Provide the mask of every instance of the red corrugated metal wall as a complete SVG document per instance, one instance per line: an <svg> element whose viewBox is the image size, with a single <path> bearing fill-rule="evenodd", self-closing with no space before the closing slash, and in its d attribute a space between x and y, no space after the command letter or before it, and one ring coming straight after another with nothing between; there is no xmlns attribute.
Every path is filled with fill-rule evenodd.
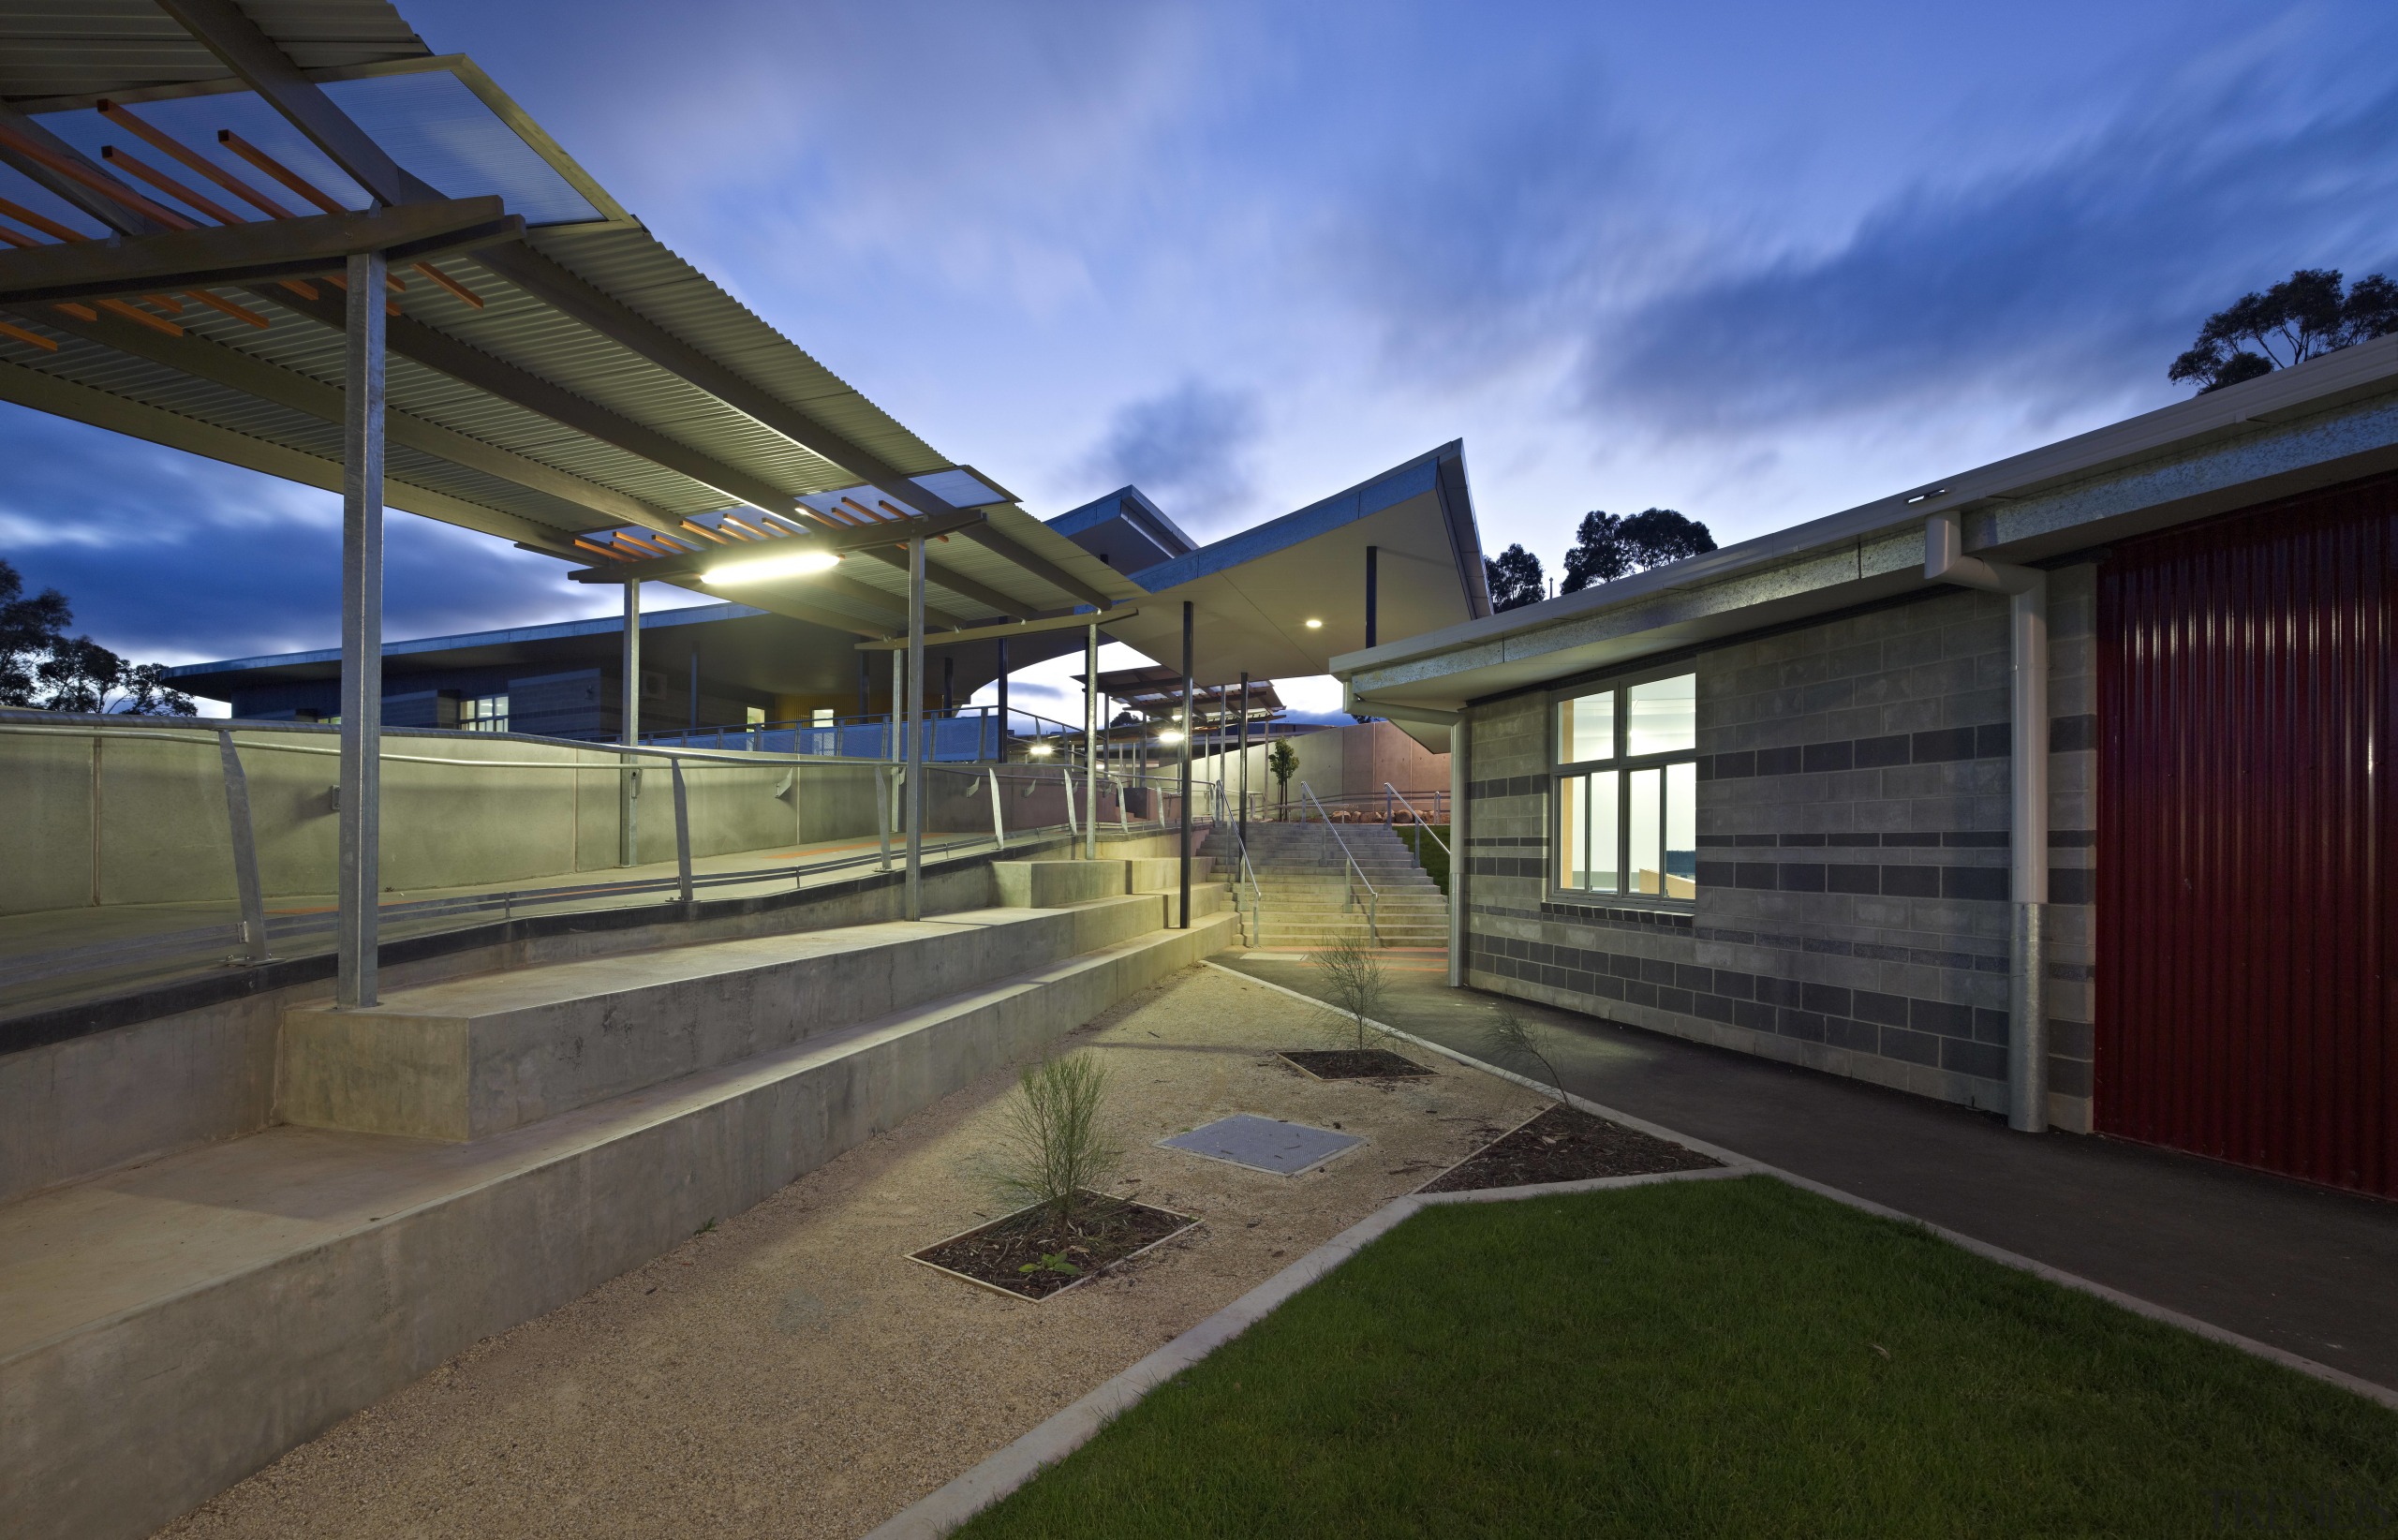
<svg viewBox="0 0 2398 1540"><path fill-rule="evenodd" d="M2100 762L2095 1118L2099 1131L2384 1195L2398 1196L2398 1036L2393 1036L2392 904L2383 889L2398 828L2385 783L2391 748L2393 558L2398 560L2398 481L2381 481L2273 505L2120 546L2100 570Z"/></svg>

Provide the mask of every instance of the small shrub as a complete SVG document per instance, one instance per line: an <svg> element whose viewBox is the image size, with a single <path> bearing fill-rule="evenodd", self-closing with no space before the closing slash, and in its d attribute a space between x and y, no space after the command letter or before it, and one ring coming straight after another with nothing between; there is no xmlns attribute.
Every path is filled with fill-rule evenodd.
<svg viewBox="0 0 2398 1540"><path fill-rule="evenodd" d="M1379 949L1355 937L1348 935L1314 953L1310 960L1324 985L1326 1000L1339 1014L1334 1037L1344 1046L1363 1051L1374 1045L1383 1034L1373 1022L1387 990L1387 982Z"/></svg>
<svg viewBox="0 0 2398 1540"><path fill-rule="evenodd" d="M1093 1055L1082 1053L1045 1059L1024 1070L1007 1113L1007 1137L992 1177L1004 1199L1018 1207L1040 1206L1065 1223L1078 1220L1092 1192L1104 1184L1120 1163L1122 1151L1108 1135L1103 1116L1109 1074Z"/></svg>
<svg viewBox="0 0 2398 1540"><path fill-rule="evenodd" d="M1482 1029L1486 1049L1492 1060L1520 1073L1532 1074L1563 1103L1567 1094L1550 1052L1556 1036L1547 1024L1532 1022L1501 1006Z"/></svg>

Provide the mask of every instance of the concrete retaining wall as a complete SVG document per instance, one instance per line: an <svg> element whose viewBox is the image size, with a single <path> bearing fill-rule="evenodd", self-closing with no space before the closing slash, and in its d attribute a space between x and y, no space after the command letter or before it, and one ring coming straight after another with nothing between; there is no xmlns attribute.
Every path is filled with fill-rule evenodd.
<svg viewBox="0 0 2398 1540"><path fill-rule="evenodd" d="M331 1000L330 975L259 994L204 1005L0 1057L0 1202L181 1148L253 1133L275 1121L274 1083L281 1018L288 1008ZM873 874L796 896L774 908L703 905L696 921L659 916L653 924L557 931L525 923L494 926L494 941L418 961L384 961L383 986L389 992L480 973L668 947L898 918L905 899L896 875ZM929 864L924 872L925 911L939 913L988 907L999 899L988 859ZM1103 839L1103 851L1110 858L1170 854L1173 835Z"/></svg>
<svg viewBox="0 0 2398 1540"><path fill-rule="evenodd" d="M705 1221L736 1213L877 1133L1227 943L1230 916L1071 960L944 1011L880 1021L688 1083L629 1120L606 1121L600 1107L511 1134L509 1164L451 1195L294 1249L280 1259L34 1348L0 1367L0 1452L11 1533L27 1540L133 1540L480 1340L548 1310L675 1246Z"/></svg>
<svg viewBox="0 0 2398 1540"><path fill-rule="evenodd" d="M298 1125L458 1140L481 1138L685 1074L783 1048L847 1024L962 992L983 982L1117 943L1162 928L1165 905L1147 894L1038 911L977 911L911 925L832 930L576 962L392 992L373 1009L295 1008L284 1017L278 1097L283 1119ZM1087 870L1122 871L1116 863L1082 863Z"/></svg>

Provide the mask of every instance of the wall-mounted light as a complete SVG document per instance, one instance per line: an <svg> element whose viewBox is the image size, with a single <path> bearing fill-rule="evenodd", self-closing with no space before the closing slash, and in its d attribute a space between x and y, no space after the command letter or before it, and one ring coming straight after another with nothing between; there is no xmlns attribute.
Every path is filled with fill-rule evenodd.
<svg viewBox="0 0 2398 1540"><path fill-rule="evenodd" d="M706 570L702 575L703 581L711 585L735 585L812 574L831 570L841 559L838 554L827 551L803 551L719 565Z"/></svg>
<svg viewBox="0 0 2398 1540"><path fill-rule="evenodd" d="M1036 758L1045 758L1051 756L1053 749L1051 746L1045 743L1036 743L1029 747L1028 752L1030 756Z"/></svg>
<svg viewBox="0 0 2398 1540"><path fill-rule="evenodd" d="M1178 730L1171 728L1161 730L1157 736L1160 743L1169 745L1180 743L1185 735Z"/></svg>
<svg viewBox="0 0 2398 1540"><path fill-rule="evenodd" d="M1321 618L1307 618L1304 623L1307 629L1322 629L1324 623Z"/></svg>

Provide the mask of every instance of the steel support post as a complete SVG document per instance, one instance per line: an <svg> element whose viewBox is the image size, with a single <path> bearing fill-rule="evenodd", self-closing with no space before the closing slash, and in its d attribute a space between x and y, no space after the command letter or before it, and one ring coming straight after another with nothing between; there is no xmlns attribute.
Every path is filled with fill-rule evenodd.
<svg viewBox="0 0 2398 1540"><path fill-rule="evenodd" d="M342 608L342 649L336 955L336 1005L366 1008L378 1001L379 782L385 446L385 259L379 252L348 257L343 415L345 442Z"/></svg>
<svg viewBox="0 0 2398 1540"><path fill-rule="evenodd" d="M1180 800L1178 847L1179 926L1186 929L1191 927L1191 838L1192 823L1191 803L1193 741L1196 732L1192 676L1194 608L1192 600L1182 603L1181 659L1182 684L1182 723L1179 788Z"/></svg>
<svg viewBox="0 0 2398 1540"><path fill-rule="evenodd" d="M1239 732L1240 766L1238 778L1239 797L1237 825L1244 851L1248 818L1250 786L1249 781L1250 716L1251 697L1249 674L1245 670L1240 676L1241 718Z"/></svg>
<svg viewBox="0 0 2398 1540"><path fill-rule="evenodd" d="M922 846L926 806L925 767L923 695L925 587L925 541L920 534L909 541L909 597L908 680L910 687L907 720L907 829L905 898L905 917L911 921L922 919Z"/></svg>
<svg viewBox="0 0 2398 1540"><path fill-rule="evenodd" d="M1009 700L1009 661L1007 638L999 638L996 644L998 674L997 681L997 702L998 730L993 757L997 762L1005 763L1008 733Z"/></svg>
<svg viewBox="0 0 2398 1540"><path fill-rule="evenodd" d="M1097 859L1100 700L1096 679L1098 671L1099 628L1095 623L1088 629L1086 644L1086 742L1085 859Z"/></svg>
<svg viewBox="0 0 2398 1540"><path fill-rule="evenodd" d="M620 741L627 748L638 748L640 728L641 615L640 582L629 579L624 585L622 634L621 643ZM638 758L628 753L620 776L619 865L629 867L638 864L638 806L640 773Z"/></svg>

